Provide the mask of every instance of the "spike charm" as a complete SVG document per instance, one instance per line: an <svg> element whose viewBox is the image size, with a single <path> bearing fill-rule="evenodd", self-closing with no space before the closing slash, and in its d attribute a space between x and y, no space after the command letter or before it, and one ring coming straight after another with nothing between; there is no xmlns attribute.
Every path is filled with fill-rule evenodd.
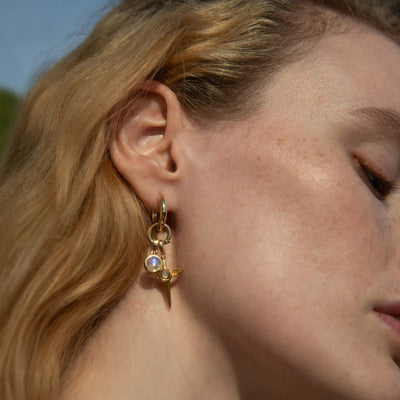
<svg viewBox="0 0 400 400"><path fill-rule="evenodd" d="M159 280L163 283L165 296L168 306L171 307L171 306L170 283L171 279L179 274L184 271L180 268L176 268L172 270L170 270L166 268L161 271L159 275Z"/></svg>

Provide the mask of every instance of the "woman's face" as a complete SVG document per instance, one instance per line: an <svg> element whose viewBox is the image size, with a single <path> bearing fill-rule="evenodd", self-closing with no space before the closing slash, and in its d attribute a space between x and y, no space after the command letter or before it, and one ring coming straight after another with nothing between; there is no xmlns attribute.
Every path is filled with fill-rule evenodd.
<svg viewBox="0 0 400 400"><path fill-rule="evenodd" d="M317 399L398 400L400 396L400 368L395 361L400 359L400 338L379 316L374 308L400 299L400 189L395 189L400 183L400 125L384 110L400 113L400 48L383 36L371 30L356 30L347 33L327 35L313 52L283 70L265 91L261 110L243 121L220 124L202 133L190 128L182 144L187 149L177 216L177 240L180 244L179 262L185 269L184 282L173 290L182 290L187 302L224 344L235 365L244 391L262 377L273 399Z"/></svg>

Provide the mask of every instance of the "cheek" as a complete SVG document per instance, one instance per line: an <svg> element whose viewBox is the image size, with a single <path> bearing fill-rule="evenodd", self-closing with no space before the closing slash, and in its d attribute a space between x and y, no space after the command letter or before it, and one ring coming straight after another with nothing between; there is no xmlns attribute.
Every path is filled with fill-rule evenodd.
<svg viewBox="0 0 400 400"><path fill-rule="evenodd" d="M360 365L368 366L372 358L383 369L388 367L372 337L376 337L367 322L365 316L375 289L374 283L389 259L390 247L386 222L380 203L374 200L345 159L321 159L321 154L299 158L295 152L285 155L272 148L266 164L242 161L239 165L229 164L229 180L221 169L221 177L212 182L200 176L192 188L189 204L195 204L194 208L180 210L184 217L178 224L183 227L178 239L181 244L181 264L186 266L184 291L188 302L222 335L225 342L234 349L254 358L273 374L279 362L315 376L317 380L329 380L332 387L343 380L360 379L369 371L360 369ZM357 376L350 379L344 375L350 370ZM275 360L269 367L268 360Z"/></svg>
<svg viewBox="0 0 400 400"><path fill-rule="evenodd" d="M320 152L308 157L306 149L301 155L297 152L283 154L279 149L270 149L268 160L265 164L241 157L241 163L232 163L226 170L220 169L221 177L212 183L200 176L195 182L203 181L203 185L192 187L190 203L203 213L188 214L182 219L191 221L190 226L183 227L179 240L181 244L181 264L190 266L186 274L187 295L202 309L207 309L219 320L245 326L249 329L274 332L284 337L291 332L290 324L296 323L299 331L308 332L312 328L319 332L354 316L354 300L368 291L387 254L380 213L355 174L343 160L326 159ZM197 187L207 187L207 197ZM333 317L329 322L326 317L327 313ZM229 181L225 178L229 170Z"/></svg>
<svg viewBox="0 0 400 400"><path fill-rule="evenodd" d="M291 377L313 377L333 390L337 387L350 392L357 387L376 390L365 382L376 382L376 375L390 387L398 378L390 353L371 315L373 303L382 293L382 287L375 283L385 281L385 268L393 255L394 241L388 235L396 230L390 228L384 208L368 191L343 148L335 148L327 141L296 139L295 133L284 141L280 131L282 141L252 148L210 164L201 172L191 174L192 180L186 183L185 192L187 196L177 215L177 237L180 253L179 263L186 269L181 287L185 300L206 323L226 346L229 354L240 354L238 364L249 363L274 381L282 382L276 371L283 371ZM305 393L298 398L312 398ZM362 395L356 395L352 398L369 398ZM324 398L343 398L339 395Z"/></svg>
<svg viewBox="0 0 400 400"><path fill-rule="evenodd" d="M286 158L287 162L280 163L276 162L277 169L269 169L269 173L262 176L258 185L260 198L264 199L264 210L259 212L256 219L251 220L254 226L262 224L263 234L257 229L259 238L266 238L263 244L259 243L258 251L262 252L263 245L274 250L278 256L274 261L287 266L288 270L284 268L283 273L287 272L300 274L312 271L318 274L324 274L332 278L332 274L339 276L360 272L357 266L363 265L372 255L380 257L386 252L382 234L386 235L384 227L385 221L380 204L376 201L348 162L340 158L328 158L318 151L316 156L307 158L297 159L293 155ZM280 262L280 260L290 260L290 263ZM299 265L298 270L293 267ZM305 265L309 266L303 271Z"/></svg>

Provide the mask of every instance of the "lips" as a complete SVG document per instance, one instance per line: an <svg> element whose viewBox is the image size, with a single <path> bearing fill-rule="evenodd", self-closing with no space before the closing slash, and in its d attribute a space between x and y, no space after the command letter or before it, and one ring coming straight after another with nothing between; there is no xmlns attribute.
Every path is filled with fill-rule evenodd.
<svg viewBox="0 0 400 400"><path fill-rule="evenodd" d="M373 310L379 313L388 315L395 318L400 318L400 301L396 302L395 302L377 307Z"/></svg>
<svg viewBox="0 0 400 400"><path fill-rule="evenodd" d="M400 340L400 302L396 302L377 307L374 310L377 314L379 318L389 326L397 335L397 339Z"/></svg>

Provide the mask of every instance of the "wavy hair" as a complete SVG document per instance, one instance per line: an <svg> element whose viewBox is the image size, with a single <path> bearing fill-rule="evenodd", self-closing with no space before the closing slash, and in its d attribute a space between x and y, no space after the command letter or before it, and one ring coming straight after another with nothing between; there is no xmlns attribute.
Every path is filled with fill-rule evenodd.
<svg viewBox="0 0 400 400"><path fill-rule="evenodd" d="M362 0L216 0L212 1L178 0L125 0L103 17L86 40L45 74L28 93L1 168L0 214L0 397L4 400L48 400L57 398L64 376L100 324L122 298L138 275L147 248L145 231L148 215L140 200L111 163L107 141L138 101L138 88L146 79L155 79L167 85L177 96L188 116L204 124L227 118L241 118L257 107L256 88L271 80L276 72L308 50L327 30L341 25L348 17L370 25L399 40L399 24L380 3Z"/></svg>

